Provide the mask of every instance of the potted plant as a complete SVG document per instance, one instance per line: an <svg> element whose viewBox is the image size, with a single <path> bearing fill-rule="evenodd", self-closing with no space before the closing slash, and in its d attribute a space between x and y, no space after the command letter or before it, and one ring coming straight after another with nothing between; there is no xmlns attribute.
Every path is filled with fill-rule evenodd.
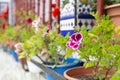
<svg viewBox="0 0 120 80"><path fill-rule="evenodd" d="M107 11L107 15L108 14L115 25L117 28L120 24L119 22L120 20L119 18L120 14L120 0L105 0L104 4L105 2L105 10Z"/></svg>
<svg viewBox="0 0 120 80"><path fill-rule="evenodd" d="M45 25L40 25L40 21L39 19L34 21L32 22L34 23L32 23L35 28L36 31L34 35L29 39L23 43L21 48L18 53L19 53L19 58L22 58L27 57L28 61L29 60L33 57L36 56L41 60L43 64L47 66L49 68L57 72L62 75L63 75L63 73L66 69L71 68L77 66L79 66L83 63L80 60L72 58L64 59L65 52L70 53L72 53L72 48L70 52L67 52L66 47L66 43L69 37L69 35L65 36L66 37L59 35L61 34L58 34L57 30L51 30ZM46 74L47 80L57 80L54 77L49 74Z"/></svg>
<svg viewBox="0 0 120 80"><path fill-rule="evenodd" d="M6 26L6 27L3 34L1 34L0 41L2 44L2 48L3 46L4 51L8 51L9 54L9 51L12 52L14 51L14 45L19 42L23 42L31 36L34 32L32 30L30 31L29 32L30 28L29 30L25 28L21 28L21 26L9 26L11 25ZM17 58L17 53L16 56Z"/></svg>
<svg viewBox="0 0 120 80"><path fill-rule="evenodd" d="M22 23L21 24L11 25L5 23L1 25L3 26L0 28L0 34L1 38L0 36L0 42L6 46L7 46L8 49L12 48L13 46L14 48L14 44L12 45L9 44L11 43L9 42L14 41L14 43L21 42L23 42L27 39L33 34L34 34L34 29L31 29L34 27L31 26L32 20L33 18L34 20L34 17L32 13L28 14L24 11L21 11L23 12L19 12L22 14L19 14L23 16L19 17L20 19L18 20Z"/></svg>
<svg viewBox="0 0 120 80"><path fill-rule="evenodd" d="M69 48L73 48L75 52L76 51L79 55L81 60L82 58L85 62L84 61L84 66L82 67L73 68L66 71L65 71L64 75L67 80L101 80L109 80L111 77L113 78L111 79L114 80L118 80L120 79L118 73L119 75L119 66L120 56L119 51L120 53L119 47L120 49L119 40L120 42L120 37L118 37L118 34L120 29L118 28L115 29L117 33L115 35L114 30L114 26L109 18L109 16L105 16L105 15L100 19L102 20L98 20L98 14L95 15L95 16L97 23L97 25L92 29L88 31L87 31L85 27L82 27L80 31L81 32L77 32L72 35L67 43L67 47ZM82 40L80 42L77 38L77 35L81 35L82 36ZM74 48L75 44L76 46L77 45L75 50ZM113 77L112 76L114 75L115 74L117 75Z"/></svg>
<svg viewBox="0 0 120 80"><path fill-rule="evenodd" d="M28 71L28 69L25 69L26 64L25 57L24 59L20 59L19 61L18 56L16 52L17 50L15 52L15 47L17 46L14 46L20 43L22 43L28 39L34 34L34 30L31 24L32 23L32 19L34 19L34 17L32 13L28 14L27 13L23 11L21 15L23 15L22 18L21 16L19 21L22 21L20 20L24 21L24 23L18 24L11 26L13 25L8 25L4 26L0 29L2 33L0 35L0 43L2 43L2 47L4 51L5 51L11 55L13 56L14 60L18 62L18 61L21 62L23 69Z"/></svg>

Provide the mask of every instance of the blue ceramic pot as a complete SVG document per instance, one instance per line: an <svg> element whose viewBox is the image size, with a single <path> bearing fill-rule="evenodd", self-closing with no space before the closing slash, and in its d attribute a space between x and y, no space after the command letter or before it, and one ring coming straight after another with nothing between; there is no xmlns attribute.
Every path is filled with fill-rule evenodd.
<svg viewBox="0 0 120 80"><path fill-rule="evenodd" d="M6 46L2 44L2 48L4 52L7 52L7 47Z"/></svg>
<svg viewBox="0 0 120 80"><path fill-rule="evenodd" d="M69 58L66 60L64 61L68 64L62 65L58 65L57 67L53 68L51 67L53 66L49 66L47 67L55 71L59 74L63 76L64 71L71 68L81 66L83 65L83 62L75 58ZM46 73L46 76L47 80L58 80L50 74L48 73Z"/></svg>
<svg viewBox="0 0 120 80"><path fill-rule="evenodd" d="M16 53L15 53L13 49L9 49L11 50L8 50L8 53L13 56L14 59L17 63L18 61L18 57Z"/></svg>

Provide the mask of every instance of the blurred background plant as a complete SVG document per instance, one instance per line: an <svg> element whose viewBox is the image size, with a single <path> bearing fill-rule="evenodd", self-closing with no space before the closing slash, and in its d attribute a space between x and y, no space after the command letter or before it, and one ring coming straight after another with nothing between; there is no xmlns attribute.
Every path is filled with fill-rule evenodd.
<svg viewBox="0 0 120 80"><path fill-rule="evenodd" d="M2 45L3 45L8 49L14 48L14 45L19 42L23 42L30 38L34 33L35 32L31 24L32 23L32 19L34 19L34 16L33 15L35 14L31 13L27 14L25 11L19 13L22 13L22 15L18 14L16 15L19 15L20 21L24 21L22 23L18 24L11 26L13 25L9 25L7 24L2 26L2 28L0 28L0 33L1 31L0 36L1 36L0 39L0 43L2 43Z"/></svg>
<svg viewBox="0 0 120 80"><path fill-rule="evenodd" d="M20 56L19 56L20 58L27 57L28 59L32 58L32 57L37 55L42 61L42 62L46 64L47 63L58 64L62 64L62 61L59 61L64 58L65 53L66 49L66 43L69 37L69 35L65 37L62 36L58 34L57 30L50 30L49 27L43 26L36 32L36 34L34 35L28 40L23 43L23 51L20 52ZM42 57L46 56L46 58L44 58Z"/></svg>

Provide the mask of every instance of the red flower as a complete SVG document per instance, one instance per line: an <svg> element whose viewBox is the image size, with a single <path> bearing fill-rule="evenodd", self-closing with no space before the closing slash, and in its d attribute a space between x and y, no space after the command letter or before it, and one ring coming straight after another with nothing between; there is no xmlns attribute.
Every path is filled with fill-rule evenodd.
<svg viewBox="0 0 120 80"><path fill-rule="evenodd" d="M8 9L9 11L8 6L6 6L3 11L1 15L0 16L2 18L7 19L8 15Z"/></svg>
<svg viewBox="0 0 120 80"><path fill-rule="evenodd" d="M27 21L28 24L31 24L32 23L32 19L30 18L28 18Z"/></svg>
<svg viewBox="0 0 120 80"><path fill-rule="evenodd" d="M56 7L56 4L52 4L51 7L54 8Z"/></svg>
<svg viewBox="0 0 120 80"><path fill-rule="evenodd" d="M0 18L7 19L8 15L7 13L2 13L1 15L0 13Z"/></svg>
<svg viewBox="0 0 120 80"><path fill-rule="evenodd" d="M53 17L56 17L60 12L60 8L55 8L53 12L52 13Z"/></svg>
<svg viewBox="0 0 120 80"><path fill-rule="evenodd" d="M6 25L6 23L4 21L2 24L2 29L5 29Z"/></svg>

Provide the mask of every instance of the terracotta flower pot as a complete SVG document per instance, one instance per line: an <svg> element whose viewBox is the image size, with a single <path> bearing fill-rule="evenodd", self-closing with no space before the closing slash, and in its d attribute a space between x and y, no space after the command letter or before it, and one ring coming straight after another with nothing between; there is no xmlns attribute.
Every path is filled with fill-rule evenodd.
<svg viewBox="0 0 120 80"><path fill-rule="evenodd" d="M90 77L93 75L94 71L94 67L86 68L82 66L80 67L72 68L65 71L64 73L64 77L68 80L81 80L80 77L83 78L82 76L87 77L87 80L90 80L88 79L92 80L93 78L94 77ZM109 80L109 79L112 75L113 73L114 75L114 71L115 70L111 69L107 77L107 80ZM103 73L106 71L104 70L99 71ZM83 79L82 78L82 80L83 80Z"/></svg>
<svg viewBox="0 0 120 80"><path fill-rule="evenodd" d="M115 26L116 27L120 26L120 4L113 4L115 5L106 6L105 8L107 12L107 13L110 17Z"/></svg>

